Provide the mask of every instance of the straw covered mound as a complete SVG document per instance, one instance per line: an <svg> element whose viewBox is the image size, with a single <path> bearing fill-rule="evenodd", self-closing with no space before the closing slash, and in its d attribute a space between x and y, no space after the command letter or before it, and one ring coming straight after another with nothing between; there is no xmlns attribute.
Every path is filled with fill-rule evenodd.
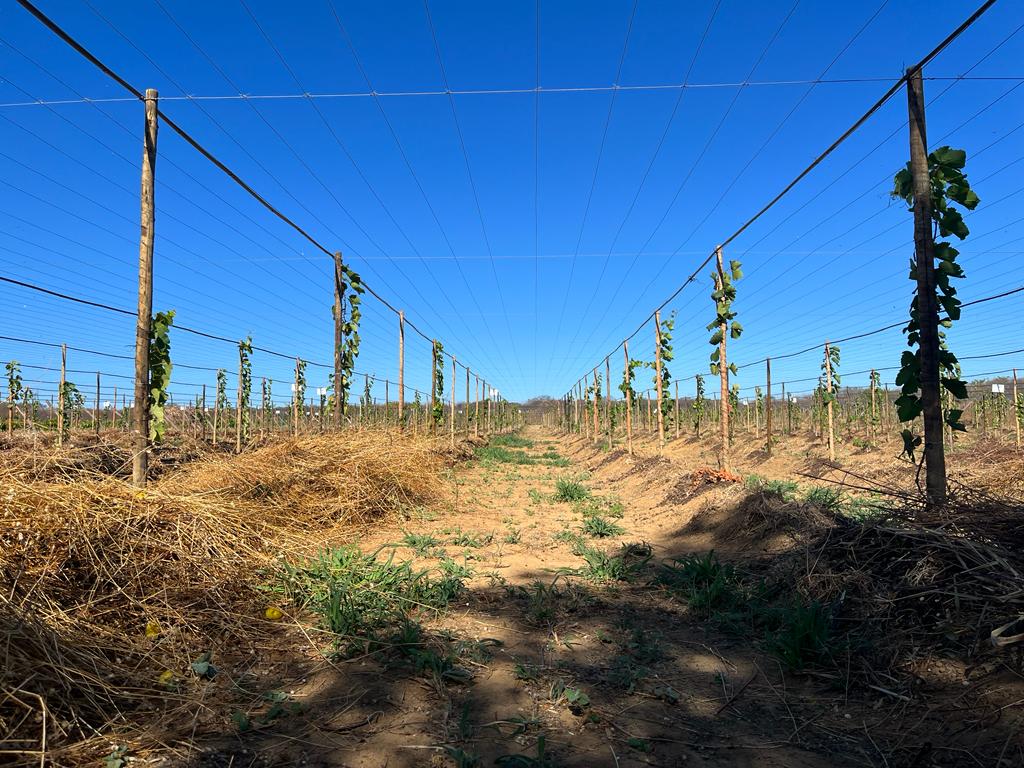
<svg viewBox="0 0 1024 768"><path fill-rule="evenodd" d="M427 504L438 498L443 458L429 442L387 431L363 431L285 441L238 456L216 455L171 473L141 493L118 479L98 475L69 482L26 479L23 472L0 464L0 742L20 761L37 764L42 743L59 764L72 764L110 745L98 733L129 711L148 710L165 715L189 701L188 665L204 650L245 653L259 634L276 626L262 619L266 601L256 589L278 558L318 549L336 531L378 520L411 505Z"/></svg>

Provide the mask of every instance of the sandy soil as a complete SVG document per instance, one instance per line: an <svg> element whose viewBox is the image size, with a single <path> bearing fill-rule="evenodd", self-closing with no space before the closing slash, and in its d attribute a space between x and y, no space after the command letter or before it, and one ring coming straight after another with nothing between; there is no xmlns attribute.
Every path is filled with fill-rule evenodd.
<svg viewBox="0 0 1024 768"><path fill-rule="evenodd" d="M991 755L1002 755L1005 766L1023 764L1020 702L1000 709L992 704L1024 698L1020 671L983 675L954 662L923 658L917 670L920 695L911 698L889 690L860 688L838 674L786 673L756 638L726 632L651 581L657 564L674 556L713 549L738 562L795 546L788 535L750 537L728 524L745 493L738 484L692 487L695 469L715 463L710 445L685 436L658 455L650 441L638 439L634 458L618 448L602 450L585 438L532 427L527 430L529 464L470 461L451 470L451 498L441 509L416 511L402 524L364 531L358 541L365 552L392 544L400 557L436 567L440 551L470 569L466 592L444 615L424 619L430 638L459 649L458 675L434 675L374 658L326 659L318 651L326 646L307 616L288 617L273 648L261 648L241 685L251 691L280 689L301 705L303 713L258 730L234 735L214 716L198 726L196 748L178 752L175 762L199 766L302 765L371 768L492 765L537 766L916 766L993 765ZM622 534L587 543L609 553L632 541L649 547L650 561L631 581L596 582L576 572L583 564L564 532L578 532L582 521L573 505L552 500L558 478L578 478L595 496L620 502ZM780 444L769 459L751 438L735 453L735 471L814 484L812 476L861 482L822 461L823 448L811 439L792 437ZM913 470L894 462L895 446L866 450L843 444L840 462L871 482L906 486L913 482ZM400 543L406 532L432 536L436 543L427 557ZM975 481L991 470L971 469Z"/></svg>

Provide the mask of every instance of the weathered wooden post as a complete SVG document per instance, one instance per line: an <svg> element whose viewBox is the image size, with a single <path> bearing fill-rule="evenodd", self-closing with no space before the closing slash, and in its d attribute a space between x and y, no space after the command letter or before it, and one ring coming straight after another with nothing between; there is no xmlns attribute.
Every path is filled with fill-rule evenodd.
<svg viewBox="0 0 1024 768"><path fill-rule="evenodd" d="M150 415L149 392L149 349L152 319L153 281L153 259L155 228L155 167L157 158L158 108L158 90L148 88L145 93L145 113L143 154L141 168L140 201L141 214L140 223L139 268L135 359L135 377L133 419L133 484L140 487L146 484L148 471L149 427Z"/></svg>
<svg viewBox="0 0 1024 768"><path fill-rule="evenodd" d="M61 344L61 361L59 385L57 395L57 446L63 445L64 424L68 417L65 411L66 391L66 344Z"/></svg>
<svg viewBox="0 0 1024 768"><path fill-rule="evenodd" d="M721 338L719 346L720 402L720 437L719 464L721 469L726 471L730 470L730 450L729 427L730 415L729 392L729 370L727 358L727 338L728 334L727 321L722 321L719 326L719 333ZM725 291L725 275L724 271L722 247L717 245L715 250L717 271L715 282L717 291Z"/></svg>
<svg viewBox="0 0 1024 768"><path fill-rule="evenodd" d="M342 423L344 405L342 380L344 375L343 368L343 303L344 299L342 254L336 251L333 255L334 267L334 305L333 309L334 321L334 372L333 389L334 411L332 420L335 429L340 430Z"/></svg>
<svg viewBox="0 0 1024 768"><path fill-rule="evenodd" d="M914 220L915 268L917 283L917 319L919 328L920 386L924 433L923 444L927 495L934 504L944 502L946 495L946 475L943 439L943 419L940 390L939 351L939 310L936 294L931 189L928 156L922 70L918 68L907 72L907 88L909 123L910 163L914 194L913 216Z"/></svg>
<svg viewBox="0 0 1024 768"><path fill-rule="evenodd" d="M437 378L438 359L437 350L437 340L432 341L432 360L431 383L430 406L430 433L436 432L436 423L434 417L436 406Z"/></svg>
<svg viewBox="0 0 1024 768"><path fill-rule="evenodd" d="M297 437L299 433L299 425L300 415L303 409L302 395L299 384L300 376L300 358L296 357L294 373L293 392L293 436Z"/></svg>
<svg viewBox="0 0 1024 768"><path fill-rule="evenodd" d="M661 350L662 342L660 322L660 310L654 312L655 336L655 369L657 404L657 422L659 446L659 451L663 450L666 441L664 419L664 415L662 406L664 394L663 392L662 371L662 354Z"/></svg>
<svg viewBox="0 0 1024 768"><path fill-rule="evenodd" d="M610 371L610 357L606 357L605 364L606 362L606 386L605 409L605 419L608 437L608 447L610 451L613 448L614 440L614 433L611 415L612 403Z"/></svg>
<svg viewBox="0 0 1024 768"><path fill-rule="evenodd" d="M235 453L240 455L242 448L242 430L243 388L242 384L243 376L243 350L240 344L239 351L238 382L236 394L236 418Z"/></svg>
<svg viewBox="0 0 1024 768"><path fill-rule="evenodd" d="M626 404L626 413L625 415L628 455L633 456L632 423L632 412L633 408L632 395L632 388L630 380L630 362L628 350L628 340L623 342L625 367L624 372L624 384Z"/></svg>
<svg viewBox="0 0 1024 768"><path fill-rule="evenodd" d="M769 457L772 453L772 392L771 369L771 358L766 358L766 376L767 380L766 389L766 405L765 418L766 440L766 452Z"/></svg>
<svg viewBox="0 0 1024 768"><path fill-rule="evenodd" d="M835 398L832 375L830 355L830 345L827 340L825 343L825 355L826 383L828 396L828 400L826 408L827 420L827 440L829 460L835 462L834 429L834 417L833 402Z"/></svg>
<svg viewBox="0 0 1024 768"><path fill-rule="evenodd" d="M404 428L404 393L405 389L404 378L404 311L398 311L399 323L398 348L398 377L397 414L399 424Z"/></svg>
<svg viewBox="0 0 1024 768"><path fill-rule="evenodd" d="M1015 367L1012 372L1013 398L1012 413L1013 413L1015 428L1015 444L1018 451L1021 447L1021 419L1024 415L1018 410L1021 406L1018 393L1018 383L1017 370Z"/></svg>

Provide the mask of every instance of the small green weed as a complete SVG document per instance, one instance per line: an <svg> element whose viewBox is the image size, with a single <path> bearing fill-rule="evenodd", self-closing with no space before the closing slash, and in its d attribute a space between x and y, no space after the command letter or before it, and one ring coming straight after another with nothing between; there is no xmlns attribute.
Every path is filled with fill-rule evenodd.
<svg viewBox="0 0 1024 768"><path fill-rule="evenodd" d="M584 545L578 553L584 560L583 566L570 572L593 581L603 582L612 581L630 581L648 563L652 555L651 547L645 543L638 544L634 543L625 545L614 555Z"/></svg>
<svg viewBox="0 0 1024 768"><path fill-rule="evenodd" d="M581 501L590 497L592 493L580 481L569 478L558 478L555 483L555 492L553 496L554 501L559 502L576 502Z"/></svg>
<svg viewBox="0 0 1024 768"><path fill-rule="evenodd" d="M825 486L814 486L805 494L804 503L817 507L823 511L834 513L839 513L843 500L843 492L837 488Z"/></svg>
<svg viewBox="0 0 1024 768"><path fill-rule="evenodd" d="M776 496L783 501L789 502L795 500L798 487L797 483L791 481L777 480L770 480L755 474L746 477L744 483L747 488L752 491L759 492L763 494Z"/></svg>
<svg viewBox="0 0 1024 768"><path fill-rule="evenodd" d="M378 559L379 551L365 555L356 546L350 545L324 551L317 557L295 563L283 562L275 584L269 590L282 593L301 607L310 609L319 614L325 626L338 635L339 642L364 644L379 640L381 631L404 624L410 616L424 609L441 610L463 589L460 574L443 570L439 579L426 570L415 570L409 561L395 562L393 549L387 559Z"/></svg>
<svg viewBox="0 0 1024 768"><path fill-rule="evenodd" d="M506 768L558 768L558 761L546 752L544 736L540 736L537 742L536 757L522 754L504 755L497 757L494 764Z"/></svg>
<svg viewBox="0 0 1024 768"><path fill-rule="evenodd" d="M532 448L535 442L531 440L514 433L496 435L489 440L489 445L517 448Z"/></svg>
<svg viewBox="0 0 1024 768"><path fill-rule="evenodd" d="M440 544L439 540L428 534L418 534L410 532L406 532L401 542L405 546L413 549L419 556L429 556L434 548Z"/></svg>
<svg viewBox="0 0 1024 768"><path fill-rule="evenodd" d="M501 446L488 445L476 448L474 452L476 459L485 464L502 464L533 465L537 463L537 459L521 450L511 450Z"/></svg>
<svg viewBox="0 0 1024 768"><path fill-rule="evenodd" d="M678 592L686 599L692 610L708 616L719 610L732 608L742 601L739 579L733 567L720 562L714 552L701 554L688 555L663 563L658 579L661 583Z"/></svg>
<svg viewBox="0 0 1024 768"><path fill-rule="evenodd" d="M468 565L468 561L464 557L464 562L460 564L448 557L443 557L439 564L441 571L447 578L460 581L472 578L474 574L473 569Z"/></svg>
<svg viewBox="0 0 1024 768"><path fill-rule="evenodd" d="M786 668L792 671L800 669L831 654L833 639L831 635L831 618L829 609L816 601L805 602L797 599L777 610L778 628L768 633L766 644L769 651L778 658Z"/></svg>
<svg viewBox="0 0 1024 768"><path fill-rule="evenodd" d="M583 532L587 535L596 538L603 538L621 535L625 532L623 528L615 523L600 515L595 514L584 517L583 528Z"/></svg>

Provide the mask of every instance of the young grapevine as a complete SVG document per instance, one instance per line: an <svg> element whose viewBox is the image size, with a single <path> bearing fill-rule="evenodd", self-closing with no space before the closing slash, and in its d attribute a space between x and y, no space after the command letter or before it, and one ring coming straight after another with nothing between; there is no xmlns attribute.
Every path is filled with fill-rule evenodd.
<svg viewBox="0 0 1024 768"><path fill-rule="evenodd" d="M965 274L957 259L959 252L948 240L937 241L951 235L963 241L970 232L957 205L966 210L974 210L981 200L972 189L964 172L966 151L943 146L930 153L928 157L935 266L936 300L944 316L940 316L940 348L939 352L940 384L954 399L961 400L968 398L966 385L957 372L957 357L947 348L944 331L960 318L961 304L951 280L964 278ZM910 279L916 284L910 308L910 321L904 329L910 349L903 352L897 382L902 392L895 402L899 420L907 425L922 415L921 383L922 367L920 344L921 336L916 260L910 259ZM912 211L914 203L913 177L910 163L895 175L892 197L904 200ZM913 461L915 450L922 445L922 438L909 428L902 430L905 455ZM952 431L967 431L961 420L963 412L961 408L947 408L944 417L945 422Z"/></svg>
<svg viewBox="0 0 1024 768"><path fill-rule="evenodd" d="M156 444L162 442L166 431L165 408L167 402L172 368L170 353L170 340L169 331L175 315L174 309L166 312L157 312L152 319L149 343L149 397L150 413L149 440Z"/></svg>

